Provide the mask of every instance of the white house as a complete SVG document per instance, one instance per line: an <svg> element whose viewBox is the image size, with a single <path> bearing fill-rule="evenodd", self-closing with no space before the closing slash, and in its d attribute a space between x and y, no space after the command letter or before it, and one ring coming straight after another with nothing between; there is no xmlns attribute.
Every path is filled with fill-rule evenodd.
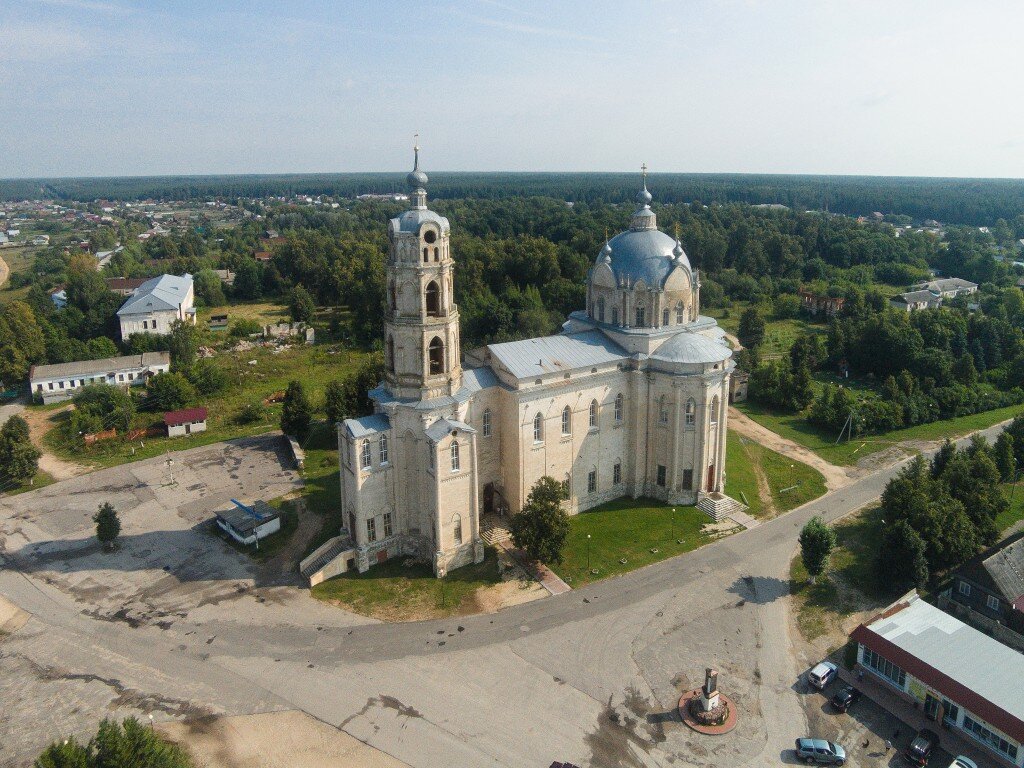
<svg viewBox="0 0 1024 768"><path fill-rule="evenodd" d="M122 339L126 339L133 334L139 333L154 334L169 334L174 322L178 320L195 324L196 312L194 305L193 277L188 273L180 277L165 274L159 277L148 280L136 289L118 311Z"/></svg>
<svg viewBox="0 0 1024 768"><path fill-rule="evenodd" d="M40 398L45 404L68 399L85 386L98 383L128 387L142 385L152 376L170 370L170 352L162 351L112 358L33 366L30 371L30 387L34 397Z"/></svg>
<svg viewBox="0 0 1024 768"><path fill-rule="evenodd" d="M40 234L32 238L31 244L37 246L49 245L50 240L49 236L44 234Z"/></svg>
<svg viewBox="0 0 1024 768"><path fill-rule="evenodd" d="M207 427L206 421L208 413L206 407L198 407L164 413L164 421L169 437L183 436L200 432L206 431Z"/></svg>
<svg viewBox="0 0 1024 768"><path fill-rule="evenodd" d="M264 501L256 501L252 507L239 505L216 514L216 524L236 541L243 544L258 544L259 540L279 531L281 526L280 513Z"/></svg>

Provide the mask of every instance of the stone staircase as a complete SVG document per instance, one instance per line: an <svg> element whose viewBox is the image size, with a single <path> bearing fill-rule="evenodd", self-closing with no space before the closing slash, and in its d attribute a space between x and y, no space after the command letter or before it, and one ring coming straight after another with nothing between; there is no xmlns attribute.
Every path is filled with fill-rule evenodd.
<svg viewBox="0 0 1024 768"><path fill-rule="evenodd" d="M496 516L488 515L480 520L481 537L487 546L498 546L499 544L511 541L511 536L508 530L504 526L504 520Z"/></svg>
<svg viewBox="0 0 1024 768"><path fill-rule="evenodd" d="M341 553L353 547L348 533L332 538L300 563L300 572L304 578L308 579L319 571Z"/></svg>
<svg viewBox="0 0 1024 768"><path fill-rule="evenodd" d="M745 505L735 500L718 491L709 493L705 492L698 492L698 508L710 517L713 521L717 522L741 512L746 509Z"/></svg>

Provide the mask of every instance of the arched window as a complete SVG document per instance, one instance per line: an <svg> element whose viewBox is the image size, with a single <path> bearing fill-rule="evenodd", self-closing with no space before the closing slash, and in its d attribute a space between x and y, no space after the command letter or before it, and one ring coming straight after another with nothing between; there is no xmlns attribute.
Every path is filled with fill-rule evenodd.
<svg viewBox="0 0 1024 768"><path fill-rule="evenodd" d="M395 371L395 364L394 341L392 336L388 336L386 343L386 359L388 371L393 372Z"/></svg>
<svg viewBox="0 0 1024 768"><path fill-rule="evenodd" d="M361 446L360 469L367 469L371 467L372 463L372 459L370 442L368 439L364 439Z"/></svg>
<svg viewBox="0 0 1024 768"><path fill-rule="evenodd" d="M429 375L436 375L444 372L444 343L439 337L435 337L430 343L428 352L429 370Z"/></svg>
<svg viewBox="0 0 1024 768"><path fill-rule="evenodd" d="M598 426L598 408L597 401L593 400L589 407L589 428L595 428Z"/></svg>
<svg viewBox="0 0 1024 768"><path fill-rule="evenodd" d="M433 251L434 261L437 262L439 261L439 248L435 247L434 247Z"/></svg>
<svg viewBox="0 0 1024 768"><path fill-rule="evenodd" d="M619 324L619 312L618 307L613 307L611 315L611 321L613 325L618 326Z"/></svg>
<svg viewBox="0 0 1024 768"><path fill-rule="evenodd" d="M397 296L396 287L394 281L390 281L389 284L389 305L392 310L397 309Z"/></svg>
<svg viewBox="0 0 1024 768"><path fill-rule="evenodd" d="M668 326L670 321L670 313L667 308L662 311L662 326Z"/></svg>
<svg viewBox="0 0 1024 768"><path fill-rule="evenodd" d="M719 400L717 395L712 399L711 408L711 413L710 420L712 425L717 424L718 420Z"/></svg>
<svg viewBox="0 0 1024 768"><path fill-rule="evenodd" d="M667 424L669 420L669 411L665 396L663 394L659 399L659 423L663 424Z"/></svg>
<svg viewBox="0 0 1024 768"><path fill-rule="evenodd" d="M685 426L692 427L695 425L696 409L695 399L691 398L687 400L685 408Z"/></svg>
<svg viewBox="0 0 1024 768"><path fill-rule="evenodd" d="M620 392L616 397L614 403L614 418L617 423L621 423L623 419L623 396Z"/></svg>
<svg viewBox="0 0 1024 768"><path fill-rule="evenodd" d="M569 406L566 406L562 412L561 422L562 434L565 435L571 435L571 410Z"/></svg>
<svg viewBox="0 0 1024 768"><path fill-rule="evenodd" d="M482 418L482 429L484 437L490 437L492 433L492 415L490 409L485 409Z"/></svg>
<svg viewBox="0 0 1024 768"><path fill-rule="evenodd" d="M436 317L440 315L440 292L439 287L435 281L431 281L426 287L425 292L426 315Z"/></svg>
<svg viewBox="0 0 1024 768"><path fill-rule="evenodd" d="M597 300L596 305L596 317L599 322L604 322L605 316L605 301L603 297L602 297Z"/></svg>
<svg viewBox="0 0 1024 768"><path fill-rule="evenodd" d="M450 448L451 468L451 472L458 472L460 469L460 446L457 441L453 441Z"/></svg>
<svg viewBox="0 0 1024 768"><path fill-rule="evenodd" d="M429 259L429 248L425 247L423 249L423 261L428 263Z"/></svg>
<svg viewBox="0 0 1024 768"><path fill-rule="evenodd" d="M684 324L684 306L681 301L676 304L675 310L675 320L676 324Z"/></svg>
<svg viewBox="0 0 1024 768"><path fill-rule="evenodd" d="M381 464L387 464L389 460L388 453L388 439L386 435L382 434L379 439L380 460Z"/></svg>
<svg viewBox="0 0 1024 768"><path fill-rule="evenodd" d="M635 310L635 327L645 327L646 321L645 307L641 306L637 306Z"/></svg>
<svg viewBox="0 0 1024 768"><path fill-rule="evenodd" d="M461 515L457 513L452 516L452 522L453 540L455 545L461 545L463 542L463 536Z"/></svg>
<svg viewBox="0 0 1024 768"><path fill-rule="evenodd" d="M543 441L543 416L538 412L535 416L533 422L533 432L534 442L538 443Z"/></svg>

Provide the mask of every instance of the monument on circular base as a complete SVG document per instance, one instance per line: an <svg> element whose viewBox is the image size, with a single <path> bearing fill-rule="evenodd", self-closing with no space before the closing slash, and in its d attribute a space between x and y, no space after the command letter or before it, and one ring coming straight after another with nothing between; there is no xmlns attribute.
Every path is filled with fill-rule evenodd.
<svg viewBox="0 0 1024 768"><path fill-rule="evenodd" d="M718 689L718 671L712 668L706 668L705 682L702 687L686 693L680 698L678 708L681 719L692 729L704 734L713 735L728 733L736 726L737 714L734 703Z"/></svg>

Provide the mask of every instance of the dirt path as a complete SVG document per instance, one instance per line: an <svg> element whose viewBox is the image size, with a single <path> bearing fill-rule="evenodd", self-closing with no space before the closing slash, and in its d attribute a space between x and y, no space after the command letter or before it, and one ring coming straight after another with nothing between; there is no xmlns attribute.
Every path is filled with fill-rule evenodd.
<svg viewBox="0 0 1024 768"><path fill-rule="evenodd" d="M23 408L20 413L29 426L31 441L44 452L39 460L39 468L53 477L57 481L69 479L91 471L90 467L62 460L48 451L43 443L43 439L47 432L54 428L56 416L72 407L70 405L54 411L39 411Z"/></svg>
<svg viewBox="0 0 1024 768"><path fill-rule="evenodd" d="M827 488L831 491L848 485L856 476L856 471L829 463L809 449L779 435L754 421L731 406L729 412L729 427L738 433L770 449L811 466L824 476Z"/></svg>
<svg viewBox="0 0 1024 768"><path fill-rule="evenodd" d="M0 288L2 288L7 280L9 276L10 271L8 265L1 256L0 258Z"/></svg>

